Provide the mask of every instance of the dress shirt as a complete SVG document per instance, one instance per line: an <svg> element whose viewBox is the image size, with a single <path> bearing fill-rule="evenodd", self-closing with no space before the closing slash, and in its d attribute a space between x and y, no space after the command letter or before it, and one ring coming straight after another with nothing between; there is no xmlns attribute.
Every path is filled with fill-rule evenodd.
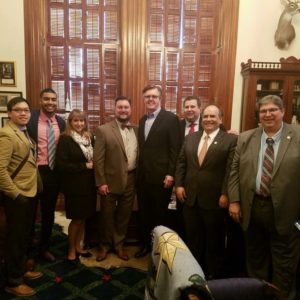
<svg viewBox="0 0 300 300"><path fill-rule="evenodd" d="M148 113L148 114L145 124L145 132L144 130L145 140L146 140L148 135L155 120L161 109L161 107L159 107L156 111L152 113Z"/></svg>
<svg viewBox="0 0 300 300"><path fill-rule="evenodd" d="M266 149L268 145L266 141L268 137L264 130L261 136L261 145L258 160L258 170L256 178L256 192L259 194L261 182L262 170L263 161ZM275 164L276 159L280 143L283 125L282 125L280 129L271 137L274 141L273 147L274 151L274 164Z"/></svg>
<svg viewBox="0 0 300 300"><path fill-rule="evenodd" d="M192 122L190 122L186 120L185 121L185 136L189 134L190 126ZM198 119L193 122L195 125L194 129L196 129L193 131L197 132L195 131L199 131L200 120L200 116L199 115Z"/></svg>
<svg viewBox="0 0 300 300"><path fill-rule="evenodd" d="M37 161L38 165L48 165L48 140L47 136L48 124L48 120L49 118L41 111L39 116L38 123L38 138L37 142L38 146L38 154ZM59 138L60 132L60 130L58 124L54 114L54 116L50 118L54 131L56 144L57 144Z"/></svg>
<svg viewBox="0 0 300 300"><path fill-rule="evenodd" d="M138 145L136 136L133 128L123 128L121 127L121 123L116 120L117 123L122 137L128 162L128 172L132 171L132 170L136 169L137 153Z"/></svg>
<svg viewBox="0 0 300 300"><path fill-rule="evenodd" d="M205 141L205 138L208 134L209 136L209 138L207 142L207 148L208 150L210 146L217 135L220 129L219 128L217 129L211 133L207 134L204 130L198 146L197 156L199 156L199 154Z"/></svg>

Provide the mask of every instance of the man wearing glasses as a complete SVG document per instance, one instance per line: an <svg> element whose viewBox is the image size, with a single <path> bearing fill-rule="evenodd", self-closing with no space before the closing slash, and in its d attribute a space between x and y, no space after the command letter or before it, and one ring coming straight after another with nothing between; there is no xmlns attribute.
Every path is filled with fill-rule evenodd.
<svg viewBox="0 0 300 300"><path fill-rule="evenodd" d="M229 212L234 220L241 223L245 232L247 269L249 276L271 282L283 291L290 300L295 299L295 287L296 273L300 252L300 232L294 224L300 217L300 186L299 182L300 174L300 128L283 122L284 110L282 101L278 96L268 95L258 101L257 106L261 127L244 132L239 136L228 184L228 190L230 202Z"/></svg>
<svg viewBox="0 0 300 300"><path fill-rule="evenodd" d="M4 271L1 270L4 275L6 282L6 291L20 297L31 296L35 294L35 290L23 282L24 279L36 279L42 276L42 272L26 271L25 264L27 251L31 235L32 225L34 220L36 204L37 184L37 166L35 156L35 143L29 137L26 130L26 126L31 116L29 105L26 99L19 97L15 97L8 102L7 106L9 121L0 131L0 189L4 194L4 207L6 218L6 235L4 255Z"/></svg>
<svg viewBox="0 0 300 300"><path fill-rule="evenodd" d="M144 256L150 251L150 233L153 228L158 225L168 225L166 219L166 215L174 181L174 176L177 157L180 147L180 134L179 121L176 115L161 108L161 99L162 91L160 86L150 85L143 88L143 97L146 110L146 114L140 120L138 137L139 147L138 180L138 199L140 223L141 235L143 246L140 251L135 254L136 258Z"/></svg>

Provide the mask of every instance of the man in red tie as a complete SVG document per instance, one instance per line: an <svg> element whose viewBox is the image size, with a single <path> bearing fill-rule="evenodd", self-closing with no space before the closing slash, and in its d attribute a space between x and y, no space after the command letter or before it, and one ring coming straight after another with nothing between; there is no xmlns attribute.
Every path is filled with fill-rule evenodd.
<svg viewBox="0 0 300 300"><path fill-rule="evenodd" d="M183 104L183 109L184 117L185 118L180 121L180 125L182 141L186 135L191 134L201 129L201 117L200 115L202 110L201 107L201 102L198 96L189 96L184 99Z"/></svg>

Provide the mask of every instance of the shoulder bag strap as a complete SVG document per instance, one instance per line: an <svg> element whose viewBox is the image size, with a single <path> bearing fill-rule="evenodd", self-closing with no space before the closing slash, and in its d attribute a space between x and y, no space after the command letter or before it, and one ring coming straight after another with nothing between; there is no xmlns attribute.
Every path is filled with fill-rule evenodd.
<svg viewBox="0 0 300 300"><path fill-rule="evenodd" d="M29 150L26 156L19 165L16 170L15 170L11 176L11 180L12 178L13 180L20 171L26 162L28 160L31 149L29 147Z"/></svg>

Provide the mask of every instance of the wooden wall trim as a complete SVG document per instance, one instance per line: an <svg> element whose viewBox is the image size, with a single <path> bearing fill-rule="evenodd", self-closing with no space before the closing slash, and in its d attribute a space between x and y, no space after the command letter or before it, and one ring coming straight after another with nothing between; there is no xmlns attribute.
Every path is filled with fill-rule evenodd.
<svg viewBox="0 0 300 300"><path fill-rule="evenodd" d="M216 61L214 73L214 103L222 108L224 115L223 122L226 128L230 128L231 124L231 116L233 96L234 80L235 71L236 51L237 40L239 5L239 0L220 0L220 8L218 22L218 40L215 52L216 57L215 61Z"/></svg>
<svg viewBox="0 0 300 300"><path fill-rule="evenodd" d="M46 0L42 0L38 1L34 0L25 0L24 5L25 50L26 83L26 98L30 101L33 108L39 107L39 92L48 85L47 58L46 35L47 22L46 6Z"/></svg>
<svg viewBox="0 0 300 300"><path fill-rule="evenodd" d="M144 105L142 99L142 90L146 83L146 69L147 65L146 60L146 43L147 21L147 0L122 0L121 11L121 43L122 47L121 54L121 91L123 95L131 97L132 101L132 122L136 123L144 112Z"/></svg>

